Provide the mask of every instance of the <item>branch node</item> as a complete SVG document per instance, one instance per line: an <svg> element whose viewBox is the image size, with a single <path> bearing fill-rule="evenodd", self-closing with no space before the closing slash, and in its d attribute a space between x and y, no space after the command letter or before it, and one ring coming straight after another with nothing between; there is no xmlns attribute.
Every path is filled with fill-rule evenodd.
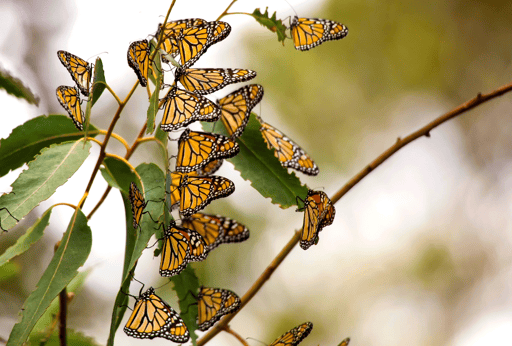
<svg viewBox="0 0 512 346"><path fill-rule="evenodd" d="M426 137L430 138L431 136L430 135L430 131L427 131L425 134Z"/></svg>

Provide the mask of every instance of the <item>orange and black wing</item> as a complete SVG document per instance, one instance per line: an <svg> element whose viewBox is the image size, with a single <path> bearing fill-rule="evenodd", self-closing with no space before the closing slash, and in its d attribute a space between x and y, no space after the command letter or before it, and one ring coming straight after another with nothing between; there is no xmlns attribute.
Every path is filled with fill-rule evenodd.
<svg viewBox="0 0 512 346"><path fill-rule="evenodd" d="M198 18L188 18L190 19L185 19L167 22L163 28L163 37L162 41L161 48L169 54L174 57L179 54L179 49L177 44L176 37L177 33L183 30L193 27L203 25L207 23L205 20ZM159 24L158 29L156 34L156 38L158 39L162 30L162 24Z"/></svg>
<svg viewBox="0 0 512 346"><path fill-rule="evenodd" d="M198 121L205 121L210 122L217 121L220 116L220 109L212 102L204 97L192 93L187 91L171 87L164 99L164 112L161 127L163 131L172 131L184 127L193 122Z"/></svg>
<svg viewBox="0 0 512 346"><path fill-rule="evenodd" d="M74 124L79 130L83 130L84 117L83 113L81 109L80 98L78 89L74 87L64 86L59 86L56 91L57 97L59 102L64 108L68 113Z"/></svg>
<svg viewBox="0 0 512 346"><path fill-rule="evenodd" d="M238 153L240 149L238 144L232 139L222 135L205 132L198 132L187 129L181 134L178 144L178 152L176 162L176 171L181 172L187 172L196 171L206 165L213 160L233 157Z"/></svg>
<svg viewBox="0 0 512 346"><path fill-rule="evenodd" d="M207 175L211 175L215 173L222 165L223 163L223 159L215 159L210 162L203 167L197 170L198 175L204 176Z"/></svg>
<svg viewBox="0 0 512 346"><path fill-rule="evenodd" d="M260 130L268 148L275 148L275 155L279 160L282 166L285 167L294 169L309 175L316 175L320 172L317 166L306 152L280 131L271 125L264 122L259 118L261 125Z"/></svg>
<svg viewBox="0 0 512 346"><path fill-rule="evenodd" d="M189 238L183 233L184 229L175 225L174 220L164 232L164 237L161 255L160 268L160 275L166 277L175 276L185 269L189 261L190 253L190 249Z"/></svg>
<svg viewBox="0 0 512 346"><path fill-rule="evenodd" d="M247 81L256 77L256 71L245 69L231 69L199 68L187 69L179 67L176 71L175 76L175 80L179 80L185 89L196 94L203 95L209 94L221 89L230 84Z"/></svg>
<svg viewBox="0 0 512 346"><path fill-rule="evenodd" d="M310 322L306 322L292 329L281 336L273 342L270 346L295 346L299 344L304 338L308 336L312 329L314 325Z"/></svg>
<svg viewBox="0 0 512 346"><path fill-rule="evenodd" d="M147 85L147 81L149 68L149 64L150 50L149 45L147 40L143 40L139 41L136 41L130 44L127 55L128 64L135 72L139 80L140 84L144 87Z"/></svg>
<svg viewBox="0 0 512 346"><path fill-rule="evenodd" d="M348 337L343 340L341 342L338 346L348 346L350 341L350 338Z"/></svg>
<svg viewBox="0 0 512 346"><path fill-rule="evenodd" d="M93 65L82 59L68 52L61 50L57 52L60 60L62 64L66 67L72 78L75 82L83 95L88 96L91 85L92 73L92 69Z"/></svg>
<svg viewBox="0 0 512 346"><path fill-rule="evenodd" d="M144 199L144 197L134 182L131 182L129 190L129 198L130 200L133 219L133 226L136 230L138 227L144 210L147 204Z"/></svg>
<svg viewBox="0 0 512 346"><path fill-rule="evenodd" d="M291 33L295 48L298 50L305 51L317 46L323 42L331 40L338 40L344 38L348 33L348 28L343 24L333 21L324 19L312 18L299 18L295 16L291 25Z"/></svg>
<svg viewBox="0 0 512 346"><path fill-rule="evenodd" d="M231 137L237 137L241 136L246 126L249 119L250 113L254 106L261 101L264 92L262 86L255 84L248 85L241 88L219 100L217 102L221 110L221 119Z"/></svg>
<svg viewBox="0 0 512 346"><path fill-rule="evenodd" d="M171 172L170 174L171 178L170 190L171 210L171 212L174 208L179 206L180 202L180 188L181 180L185 173L175 172ZM190 172L185 174L189 176L197 176L197 172Z"/></svg>
<svg viewBox="0 0 512 346"><path fill-rule="evenodd" d="M226 197L233 193L235 189L234 183L228 179L220 176L214 176L192 177L186 175L181 179L180 190L180 214L185 217L187 217L203 209L214 200L219 198Z"/></svg>
<svg viewBox="0 0 512 346"><path fill-rule="evenodd" d="M152 339L156 337L162 337L177 343L183 343L188 341L190 336L188 329L178 313L159 297L155 293L154 289L151 287L138 297L134 307L133 311L124 328L125 333L129 336L136 338L143 339L147 338Z"/></svg>
<svg viewBox="0 0 512 346"><path fill-rule="evenodd" d="M202 235L195 231L187 228L181 227L175 226L187 239L190 248L189 255L186 260L189 262L196 261L196 262L205 260L207 256L209 251L206 243Z"/></svg>
<svg viewBox="0 0 512 346"><path fill-rule="evenodd" d="M216 288L201 287L198 297L198 312L197 321L198 329L202 331L206 331L224 315L234 312L240 308L241 300L235 293L229 290Z"/></svg>
<svg viewBox="0 0 512 346"><path fill-rule="evenodd" d="M332 224L335 214L335 209L332 203L328 197L324 192L309 190L305 201L304 202L304 218L303 227L300 240L300 247L305 250L317 242L318 234L324 227Z"/></svg>

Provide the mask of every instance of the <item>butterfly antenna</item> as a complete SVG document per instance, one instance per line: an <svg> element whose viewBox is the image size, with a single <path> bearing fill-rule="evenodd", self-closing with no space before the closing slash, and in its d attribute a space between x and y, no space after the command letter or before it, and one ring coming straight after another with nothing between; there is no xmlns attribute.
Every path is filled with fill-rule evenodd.
<svg viewBox="0 0 512 346"><path fill-rule="evenodd" d="M250 337L245 338L248 340L249 339L254 340L266 346L268 346L267 344L257 339Z"/></svg>
<svg viewBox="0 0 512 346"><path fill-rule="evenodd" d="M290 7L293 11L298 18L298 15L293 6L286 0L284 0Z"/></svg>
<svg viewBox="0 0 512 346"><path fill-rule="evenodd" d="M98 56L102 54L108 54L108 51L104 51L104 52L99 53L92 56L87 59L88 62L91 58L92 58L96 56Z"/></svg>

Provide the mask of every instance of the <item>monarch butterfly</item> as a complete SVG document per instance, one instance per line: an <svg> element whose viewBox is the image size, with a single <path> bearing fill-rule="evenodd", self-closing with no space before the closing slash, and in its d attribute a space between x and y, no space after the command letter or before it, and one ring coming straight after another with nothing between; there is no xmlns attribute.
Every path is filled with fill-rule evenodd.
<svg viewBox="0 0 512 346"><path fill-rule="evenodd" d="M140 223L141 218L144 210L148 202L145 202L144 197L134 182L131 182L129 189L129 198L130 200L133 219L133 225L134 229L137 229Z"/></svg>
<svg viewBox="0 0 512 346"><path fill-rule="evenodd" d="M130 44L127 55L128 64L135 71L140 83L144 88L147 84L148 73L149 67L149 62L150 50L149 45L147 40L143 40L139 41L136 41Z"/></svg>
<svg viewBox="0 0 512 346"><path fill-rule="evenodd" d="M171 172L170 174L171 180L170 189L171 209L172 211L175 207L179 206L180 200L180 185L182 178L185 175L192 176L196 176L199 174L196 172L181 173L179 172Z"/></svg>
<svg viewBox="0 0 512 346"><path fill-rule="evenodd" d="M256 77L256 72L252 70L242 69L222 69L218 68L192 69L186 69L178 66L175 73L175 80L180 82L186 90L201 95L205 95L221 89L230 84L247 81Z"/></svg>
<svg viewBox="0 0 512 346"><path fill-rule="evenodd" d="M83 131L84 116L81 107L80 103L79 90L75 87L63 86L59 86L56 90L57 97L59 102L64 108L68 113L72 120L74 124L79 130Z"/></svg>
<svg viewBox="0 0 512 346"><path fill-rule="evenodd" d="M160 269L159 271L161 276L168 277L176 275L186 268L187 264L192 261L201 261L205 259L208 253L205 241L200 234L192 230L177 226L174 221L171 221L170 225L164 232L164 239L161 256Z"/></svg>
<svg viewBox="0 0 512 346"><path fill-rule="evenodd" d="M343 340L341 342L338 346L348 346L350 341L350 338L348 337Z"/></svg>
<svg viewBox="0 0 512 346"><path fill-rule="evenodd" d="M222 165L223 163L223 159L215 159L217 160L213 160L207 164L203 167L197 170L198 175L204 176L205 175L211 175L217 171Z"/></svg>
<svg viewBox="0 0 512 346"><path fill-rule="evenodd" d="M226 289L201 287L198 297L198 312L197 321L198 329L202 331L206 331L224 315L234 312L240 308L241 300L234 292Z"/></svg>
<svg viewBox="0 0 512 346"><path fill-rule="evenodd" d="M299 344L304 338L308 336L312 329L314 325L310 322L306 322L298 326L285 333L268 346L295 346Z"/></svg>
<svg viewBox="0 0 512 346"><path fill-rule="evenodd" d="M240 151L240 147L234 140L222 135L204 132L191 131L187 128L181 135L178 142L178 152L176 162L176 171L181 172L186 172L195 171L203 167L211 161L215 159L224 158L229 158L235 156Z"/></svg>
<svg viewBox="0 0 512 346"><path fill-rule="evenodd" d="M192 93L172 86L168 93L164 98L164 113L161 125L162 130L166 131L170 131L178 129L196 121L202 121L213 122L218 120L220 116L220 109L212 102L204 97Z"/></svg>
<svg viewBox="0 0 512 346"><path fill-rule="evenodd" d="M152 339L156 337L162 337L177 343L183 343L189 341L189 333L188 329L177 312L159 297L155 293L154 289L151 286L147 291L141 294L136 299L135 305L133 311L124 328L125 333L129 336L141 339L147 338Z"/></svg>
<svg viewBox="0 0 512 346"><path fill-rule="evenodd" d="M158 29L156 35L157 39L160 35L160 33L163 29L163 40L161 46L161 48L169 54L174 57L179 54L179 49L176 42L175 37L178 32L182 30L197 26L203 25L208 22L204 20L199 18L192 18L186 19L166 22L164 27L162 24L158 24ZM165 58L162 59L166 62Z"/></svg>
<svg viewBox="0 0 512 346"><path fill-rule="evenodd" d="M302 249L306 250L317 241L318 233L325 227L332 224L335 216L335 209L331 201L323 191L317 191L309 190L303 208L298 209L299 211L304 210L304 218L303 227L300 240L300 245Z"/></svg>
<svg viewBox="0 0 512 346"><path fill-rule="evenodd" d="M219 100L217 102L221 110L221 119L231 137L237 137L241 136L246 126L249 119L250 113L254 106L260 102L263 96L263 87L257 84L251 84L253 85L248 85L241 88Z"/></svg>
<svg viewBox="0 0 512 346"><path fill-rule="evenodd" d="M88 96L91 83L92 74L92 70L93 64L90 64L84 60L68 52L61 50L57 52L60 60L62 64L66 67L72 78L75 82L83 95Z"/></svg>
<svg viewBox="0 0 512 346"><path fill-rule="evenodd" d="M180 56L181 66L186 69L198 60L201 55L205 53L210 46L222 40L228 36L231 30L229 23L218 21L214 21L212 22L208 22L201 25L181 30L180 30L174 35L174 39L178 48Z"/></svg>
<svg viewBox="0 0 512 346"><path fill-rule="evenodd" d="M301 148L285 135L281 132L269 124L264 122L259 116L258 118L261 124L260 130L268 148L275 148L275 155L279 160L282 166L285 167L295 169L303 173L314 176L318 174L319 170L317 166L302 148Z"/></svg>
<svg viewBox="0 0 512 346"><path fill-rule="evenodd" d="M314 18L299 18L295 16L290 26L292 37L294 43L295 49L305 51L317 46L323 42L331 40L338 40L344 38L348 33L348 28L342 24L331 20Z"/></svg>
<svg viewBox="0 0 512 346"><path fill-rule="evenodd" d="M209 251L224 243L236 243L244 241L248 239L250 234L249 230L243 225L232 219L218 215L213 215L201 213L195 213L188 217L182 219L182 226L196 231L202 236L205 241Z"/></svg>
<svg viewBox="0 0 512 346"><path fill-rule="evenodd" d="M180 212L182 216L187 217L194 213L203 209L214 200L220 198L229 196L234 192L235 186L233 182L226 178L219 176L213 176L191 177L184 175L181 180L180 185Z"/></svg>

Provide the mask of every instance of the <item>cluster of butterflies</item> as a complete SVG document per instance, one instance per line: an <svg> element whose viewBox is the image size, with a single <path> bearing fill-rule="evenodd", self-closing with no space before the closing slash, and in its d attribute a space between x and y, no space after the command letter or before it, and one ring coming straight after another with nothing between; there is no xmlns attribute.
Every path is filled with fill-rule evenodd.
<svg viewBox="0 0 512 346"><path fill-rule="evenodd" d="M235 140L242 135L252 110L263 99L263 87L257 84L246 85L214 102L203 96L219 90L230 84L252 80L257 72L246 69L216 68L195 68L191 67L210 46L225 39L231 31L230 24L219 21L208 22L197 17L160 24L154 37L161 39L162 61L168 62L179 55L181 64L174 69L174 84L161 86L169 89L161 102L164 110L160 128L168 132L181 129L196 121L214 122L221 119L230 136L184 129L179 138L175 170L171 172L170 209L179 208L181 226L172 221L164 230L159 275L170 277L179 274L191 262L205 260L209 252L221 244L241 242L249 238L249 229L236 221L223 216L206 214L199 212L216 199L226 197L234 192L234 183L227 178L213 175L227 158L237 155L241 149ZM140 338L162 337L181 344L189 340L189 331L178 313L158 296L151 286L145 293L140 292L124 330L129 336ZM92 86L93 65L67 51L58 51L58 57L76 83L76 87L61 86L57 87L57 97L79 130L83 130L84 119L80 104L80 93L88 97ZM294 169L309 175L318 175L319 169L306 152L280 131L258 117L262 136L269 149L275 149L274 153L283 167ZM348 30L342 23L321 19L295 17L289 27L296 50L308 50L325 41L339 39L347 36ZM304 221L300 245L305 250L318 241L318 233L326 226L332 224L336 212L332 203L324 192L310 190L303 203ZM239 309L242 300L233 292L226 289L202 287L197 297L198 311L197 324L200 331L208 329L223 316ZM144 39L130 44L127 55L128 64L135 72L141 85L145 87L152 69L150 41ZM147 203L137 185L132 182L129 191L134 229L138 228ZM312 323L307 322L287 332L270 345L296 345L311 332Z"/></svg>

